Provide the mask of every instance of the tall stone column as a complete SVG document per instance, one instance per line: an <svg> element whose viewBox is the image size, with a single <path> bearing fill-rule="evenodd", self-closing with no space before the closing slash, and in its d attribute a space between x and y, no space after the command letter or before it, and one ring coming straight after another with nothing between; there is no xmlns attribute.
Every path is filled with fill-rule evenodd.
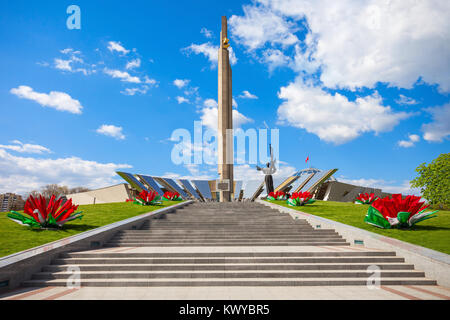
<svg viewBox="0 0 450 320"><path fill-rule="evenodd" d="M222 16L222 28L220 36L220 46L218 56L218 171L220 180L229 180L230 191L220 191L220 202L228 202L232 200L231 195L233 192L233 164L234 160L233 151L233 130L232 107L232 73L229 60L227 29L227 20L225 16Z"/></svg>

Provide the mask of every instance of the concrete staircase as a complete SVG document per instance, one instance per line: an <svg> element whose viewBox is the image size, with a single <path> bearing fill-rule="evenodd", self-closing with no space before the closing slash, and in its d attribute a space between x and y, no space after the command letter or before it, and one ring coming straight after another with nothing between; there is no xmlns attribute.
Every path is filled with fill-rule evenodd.
<svg viewBox="0 0 450 320"><path fill-rule="evenodd" d="M356 249L351 251L349 243L333 230L315 229L304 220L295 220L289 215L256 203L196 203L158 218L147 221L142 229L119 232L107 243L102 251L96 250L63 254L50 265L46 266L29 281L24 282L24 286L66 286L68 278L73 275L69 268L76 267L80 269L81 286L107 287L178 286L292 286L367 285L367 268L372 265L380 267L381 285L435 285L436 281L427 279L423 272L415 271L413 265L406 264L403 258L396 256L395 252Z"/></svg>

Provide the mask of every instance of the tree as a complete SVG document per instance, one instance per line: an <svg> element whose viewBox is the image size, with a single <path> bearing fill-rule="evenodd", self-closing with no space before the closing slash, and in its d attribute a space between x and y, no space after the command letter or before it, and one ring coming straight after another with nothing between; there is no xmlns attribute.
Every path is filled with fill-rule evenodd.
<svg viewBox="0 0 450 320"><path fill-rule="evenodd" d="M410 182L411 187L420 188L424 198L428 200L431 205L438 206L441 208L450 206L450 153L441 154L429 164L423 163L418 166L415 171L419 174L415 179Z"/></svg>
<svg viewBox="0 0 450 320"><path fill-rule="evenodd" d="M54 195L57 197L68 194L69 192L69 188L66 186L60 186L56 184L49 184L51 185L47 185L41 188L41 193L44 197L48 199L53 195Z"/></svg>
<svg viewBox="0 0 450 320"><path fill-rule="evenodd" d="M90 189L85 187L77 187L69 189L69 194L72 194L85 192L90 191Z"/></svg>

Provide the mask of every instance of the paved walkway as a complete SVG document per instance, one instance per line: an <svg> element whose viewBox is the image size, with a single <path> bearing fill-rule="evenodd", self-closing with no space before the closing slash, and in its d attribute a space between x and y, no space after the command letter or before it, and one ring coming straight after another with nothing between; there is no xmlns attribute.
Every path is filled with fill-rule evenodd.
<svg viewBox="0 0 450 320"><path fill-rule="evenodd" d="M363 286L316 286L286 287L281 287L157 287L145 288L127 287L123 288L93 287L82 287L78 289L69 289L61 287L27 288L20 289L0 297L1 300L450 300L450 290L440 286L382 286L378 289L369 289Z"/></svg>

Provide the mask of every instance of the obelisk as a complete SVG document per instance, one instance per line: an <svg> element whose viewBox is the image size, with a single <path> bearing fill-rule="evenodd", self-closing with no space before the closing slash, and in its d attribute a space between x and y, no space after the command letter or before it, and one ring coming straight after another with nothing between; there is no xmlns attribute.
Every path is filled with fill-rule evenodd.
<svg viewBox="0 0 450 320"><path fill-rule="evenodd" d="M222 15L220 41L220 46L218 54L218 166L219 180L222 182L228 182L229 187L228 191L224 191L220 190L220 202L228 202L232 200L231 195L233 192L233 164L234 160L233 153L233 136L232 105L232 73L230 65L228 48L229 42L227 35L227 18Z"/></svg>

